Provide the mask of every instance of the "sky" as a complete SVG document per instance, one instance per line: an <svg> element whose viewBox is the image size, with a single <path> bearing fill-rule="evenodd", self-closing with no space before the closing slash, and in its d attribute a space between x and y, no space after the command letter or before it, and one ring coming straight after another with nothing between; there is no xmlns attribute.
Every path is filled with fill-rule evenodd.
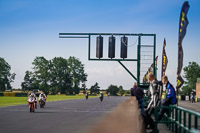
<svg viewBox="0 0 200 133"><path fill-rule="evenodd" d="M59 38L59 33L137 33L156 34L156 55L158 55L158 80L160 80L163 39L166 38L166 53L168 57L168 64L166 74L173 85L176 85L177 62L178 56L178 31L180 12L184 0L120 0L49 0L0 0L0 57L4 58L11 66L11 72L16 74L15 82L11 84L15 88L21 88L21 83L27 70L32 71L32 63L36 56L42 56L49 60L53 59L55 57L69 58L70 56L74 56L80 59L85 66L85 71L88 75L86 86L89 88L97 82L101 88L99 89L106 89L111 84L119 86L122 85L124 89L130 89L135 80L128 74L118 62L88 61L88 43L86 39L67 39ZM199 53L200 47L199 43L200 31L200 13L200 0L189 0L190 8L187 15L189 22L186 35L183 41L184 60L183 67L187 66L189 61L194 61L200 64ZM135 41L136 43L137 41L136 37L129 40L130 49L128 46L128 56L137 54ZM136 62L125 62L126 67L136 76L137 71ZM92 41L92 46L91 55L95 57L95 37ZM104 50L104 54L106 57L107 51L106 37L105 36ZM116 56L119 56L119 49L116 45ZM116 39L119 43L120 38ZM184 75L183 69L181 74Z"/></svg>

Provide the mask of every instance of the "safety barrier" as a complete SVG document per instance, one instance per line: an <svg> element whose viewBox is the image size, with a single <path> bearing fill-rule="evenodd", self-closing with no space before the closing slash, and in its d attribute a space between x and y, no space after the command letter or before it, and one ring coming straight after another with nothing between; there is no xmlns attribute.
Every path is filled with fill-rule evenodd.
<svg viewBox="0 0 200 133"><path fill-rule="evenodd" d="M200 130L200 125L197 124L200 123L200 113L195 112L184 108L172 105L168 107L166 106L161 106L156 108L154 112L155 118L155 132L158 133L158 128L157 130L158 123L165 123L170 130L176 133L194 133L195 130L198 131ZM162 108L164 108L169 110L169 112L162 117L164 118L160 121L158 121L158 116L159 110Z"/></svg>
<svg viewBox="0 0 200 133"><path fill-rule="evenodd" d="M19 92L21 93L17 92L0 92L0 96L5 96L18 97L27 97L28 96L26 92Z"/></svg>

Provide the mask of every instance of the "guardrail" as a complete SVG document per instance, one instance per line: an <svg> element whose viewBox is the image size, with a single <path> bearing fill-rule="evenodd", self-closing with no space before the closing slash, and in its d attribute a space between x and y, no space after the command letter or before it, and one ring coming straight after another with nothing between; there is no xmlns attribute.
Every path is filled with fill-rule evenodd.
<svg viewBox="0 0 200 133"><path fill-rule="evenodd" d="M154 112L155 118L155 133L157 133L159 132L157 127L159 123L165 123L169 129L173 132L178 133L194 133L195 130L199 132L200 130L200 125L198 125L198 123L200 124L200 113L195 112L184 108L172 105L168 107L166 106L160 106L156 108ZM165 108L169 110L169 112L162 117L164 118L160 121L158 121L158 117L159 111L161 108Z"/></svg>
<svg viewBox="0 0 200 133"><path fill-rule="evenodd" d="M0 92L0 96L5 96L18 97L27 97L28 95L28 93L26 92Z"/></svg>

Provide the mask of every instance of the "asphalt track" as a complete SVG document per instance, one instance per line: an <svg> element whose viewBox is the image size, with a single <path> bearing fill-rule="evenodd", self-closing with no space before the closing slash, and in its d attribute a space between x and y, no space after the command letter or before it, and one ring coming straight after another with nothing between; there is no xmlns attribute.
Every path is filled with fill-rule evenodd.
<svg viewBox="0 0 200 133"><path fill-rule="evenodd" d="M32 113L29 112L28 105L13 106L7 107L0 107L0 133L83 133L91 128L104 116L108 113L112 112L113 109L119 104L127 99L127 97L110 97L105 97L103 101L104 102L100 102L98 98L89 98L87 101L84 99L68 100L64 101L48 102L44 108L40 109L40 108L36 109L36 112Z"/></svg>

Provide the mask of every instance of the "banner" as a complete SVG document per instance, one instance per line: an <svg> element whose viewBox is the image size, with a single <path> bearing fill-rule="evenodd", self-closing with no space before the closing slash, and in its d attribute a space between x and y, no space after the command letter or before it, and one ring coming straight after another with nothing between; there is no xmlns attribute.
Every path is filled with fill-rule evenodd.
<svg viewBox="0 0 200 133"><path fill-rule="evenodd" d="M149 67L147 72L146 73L143 78L143 83L148 83L148 77L147 77L150 72L153 72L153 68L154 64L153 62L150 67ZM155 61L155 72L157 68L157 62L158 56L156 56Z"/></svg>
<svg viewBox="0 0 200 133"><path fill-rule="evenodd" d="M183 85L184 81L182 77L181 76L181 72L183 65L183 56L182 41L186 33L186 29L189 22L188 21L187 17L187 13L189 9L189 5L187 0L186 3L185 1L182 7L180 16L179 29L179 33L178 48L178 61L177 76L177 87L176 85L177 90Z"/></svg>
<svg viewBox="0 0 200 133"><path fill-rule="evenodd" d="M165 72L167 67L168 61L168 59L165 51L166 41L164 37L163 49L162 58L162 64L161 75L161 79L164 75L165 77Z"/></svg>

